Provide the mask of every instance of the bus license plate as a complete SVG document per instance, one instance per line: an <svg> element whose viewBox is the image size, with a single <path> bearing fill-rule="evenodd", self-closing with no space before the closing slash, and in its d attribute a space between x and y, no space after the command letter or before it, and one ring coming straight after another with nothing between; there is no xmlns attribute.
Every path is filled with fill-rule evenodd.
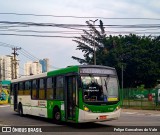
<svg viewBox="0 0 160 135"><path fill-rule="evenodd" d="M107 119L107 116L100 116L100 118L101 120L106 119Z"/></svg>

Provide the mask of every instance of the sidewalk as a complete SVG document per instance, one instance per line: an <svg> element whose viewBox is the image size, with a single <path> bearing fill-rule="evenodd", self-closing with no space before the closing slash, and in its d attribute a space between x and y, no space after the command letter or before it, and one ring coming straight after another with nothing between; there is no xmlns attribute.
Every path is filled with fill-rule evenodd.
<svg viewBox="0 0 160 135"><path fill-rule="evenodd" d="M9 107L11 105L7 104L0 104L0 108L5 107Z"/></svg>
<svg viewBox="0 0 160 135"><path fill-rule="evenodd" d="M122 109L122 112L132 113L136 113L148 115L155 114L159 114L160 116L160 111L154 110L140 110L136 109L138 110L134 109Z"/></svg>

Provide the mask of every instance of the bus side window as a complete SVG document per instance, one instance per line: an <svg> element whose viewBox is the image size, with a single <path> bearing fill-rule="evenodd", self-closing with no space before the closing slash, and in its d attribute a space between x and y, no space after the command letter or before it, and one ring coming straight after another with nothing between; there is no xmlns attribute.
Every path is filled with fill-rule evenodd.
<svg viewBox="0 0 160 135"><path fill-rule="evenodd" d="M43 78L44 79L40 79L39 82L39 99L45 99L45 79Z"/></svg>
<svg viewBox="0 0 160 135"><path fill-rule="evenodd" d="M31 86L32 90L32 94L30 95L32 95L32 99L37 99L38 95L37 90L37 80L33 80L32 83L32 88Z"/></svg>
<svg viewBox="0 0 160 135"><path fill-rule="evenodd" d="M53 99L53 86L54 88L53 83L53 78L51 77L49 78L47 78L47 92L46 96L47 94L47 99Z"/></svg>
<svg viewBox="0 0 160 135"><path fill-rule="evenodd" d="M53 87L52 85L53 89L53 99L56 99L56 77L53 77Z"/></svg>
<svg viewBox="0 0 160 135"><path fill-rule="evenodd" d="M31 82L30 81L26 81L25 84L24 95L30 95L30 87L31 83L30 85Z"/></svg>
<svg viewBox="0 0 160 135"><path fill-rule="evenodd" d="M18 85L18 95L24 95L24 82L19 82Z"/></svg>
<svg viewBox="0 0 160 135"><path fill-rule="evenodd" d="M64 80L63 76L58 76L56 79L56 95L55 99L62 100L63 100L64 90Z"/></svg>

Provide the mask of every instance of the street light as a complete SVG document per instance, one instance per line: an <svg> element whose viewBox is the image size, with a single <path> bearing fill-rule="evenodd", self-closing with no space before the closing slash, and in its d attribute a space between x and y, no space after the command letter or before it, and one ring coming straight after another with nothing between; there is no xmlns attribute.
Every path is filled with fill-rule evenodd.
<svg viewBox="0 0 160 135"><path fill-rule="evenodd" d="M95 42L95 31L94 33L94 65L96 65L96 55ZM95 26L95 22L99 19L95 19L97 20L92 21L94 20L88 20L92 22L93 22L93 26Z"/></svg>

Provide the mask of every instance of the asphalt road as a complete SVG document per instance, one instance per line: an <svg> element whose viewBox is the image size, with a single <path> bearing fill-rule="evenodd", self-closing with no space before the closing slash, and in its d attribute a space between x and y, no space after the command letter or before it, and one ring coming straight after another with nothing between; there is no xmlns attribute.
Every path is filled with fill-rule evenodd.
<svg viewBox="0 0 160 135"><path fill-rule="evenodd" d="M134 128L141 126L147 127L148 126L160 126L160 114L158 113L154 114L150 113L137 112L127 111L122 111L121 116L118 120L104 122L92 123L81 124L65 123L56 124L51 121L53 120L26 115L28 116L22 117L21 117L8 106L0 106L0 126L5 126L3 125L12 126L25 126L23 127L32 126L45 126L45 128L50 127L49 131L51 128L55 128L54 129L54 135L59 134L85 134L89 135L98 134L98 135L103 134L108 134L115 135L120 134L127 135L138 134L142 134L146 135L146 132L122 132L124 133L117 132L107 132L107 130L110 131L110 129L112 129L117 126L124 126L122 129L129 126L135 126ZM147 134L157 135L160 134L160 132L147 132ZM46 135L49 134L53 134L53 131L52 133L48 133L44 132L43 133L39 133L38 134L42 134ZM22 134L20 133L13 133L16 134ZM38 133L35 133L33 134L37 134Z"/></svg>

